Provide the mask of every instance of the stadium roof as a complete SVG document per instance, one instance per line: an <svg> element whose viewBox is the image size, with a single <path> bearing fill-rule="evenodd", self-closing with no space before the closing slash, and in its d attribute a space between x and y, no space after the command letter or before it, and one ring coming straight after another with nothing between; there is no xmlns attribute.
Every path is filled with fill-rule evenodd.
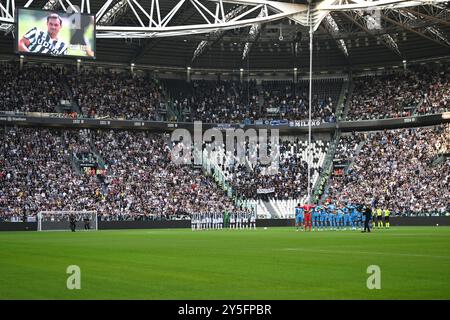
<svg viewBox="0 0 450 320"><path fill-rule="evenodd" d="M274 69L307 68L309 61L309 27L302 25L290 17L254 24L218 32L152 38L147 36L135 38L125 36L118 38L97 38L97 61L129 63L180 67L237 69L241 68L262 69ZM387 63L400 63L405 60L450 56L450 2L429 1L424 5L414 5L414 1L398 1L384 0L398 3L407 2L413 5L405 7L384 7L380 10L359 10L333 11L324 16L314 34L313 46L314 50L314 65L322 68L355 65L375 65ZM139 3L145 11L150 12L152 3L159 3L160 13L163 18L180 3L180 6L170 22L169 26L197 25L205 22L205 18L199 11L215 13L218 0L166 0L162 1L122 0L110 0L108 7L98 25L105 26L122 26L133 27L141 25L137 15ZM12 55L14 43L10 25L3 23L0 27L6 34L0 36L0 56ZM223 8L224 15L237 16L244 3L249 3L246 9L251 8L251 2L261 3L265 0L224 0ZM61 3L67 5L66 0L33 0L28 7L61 10ZM312 0L313 5L317 6L324 3L341 5L365 2L364 0L334 0L316 1ZM262 5L248 14L247 18L254 19L269 16ZM90 0L91 13L97 13L109 0ZM308 1L302 0L271 1L302 6L307 10ZM15 0L16 6L22 7L30 0ZM82 0L72 0L71 3L81 5ZM8 0L0 0L5 7ZM200 4L207 8L198 10Z"/></svg>

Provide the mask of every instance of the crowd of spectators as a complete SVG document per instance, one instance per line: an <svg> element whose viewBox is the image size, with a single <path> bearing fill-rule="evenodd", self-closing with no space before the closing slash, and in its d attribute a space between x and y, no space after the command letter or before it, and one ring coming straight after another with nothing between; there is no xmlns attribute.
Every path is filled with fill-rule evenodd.
<svg viewBox="0 0 450 320"><path fill-rule="evenodd" d="M106 218L113 213L126 214L153 214L159 216L184 216L207 208L213 212L220 212L233 206L230 198L210 178L205 176L201 170L195 170L189 165L176 165L171 160L171 143L164 135L145 132L119 131L96 131L94 140L95 146L107 164L106 174L107 195L100 207L101 214Z"/></svg>
<svg viewBox="0 0 450 320"><path fill-rule="evenodd" d="M284 137L280 141L278 157L276 157L277 149L269 149L268 156L272 159L271 163L262 163L260 158L253 157L253 162L249 153L246 154L245 159L240 159L229 151L222 149L215 153L206 154L212 159L219 170L223 173L225 180L229 182L236 196L243 199L261 199L265 200L272 199L280 200L299 199L303 197L307 192L307 177L308 173L307 164L308 158L307 145L307 141L301 140L297 137ZM329 142L319 140L313 141L312 152L311 180L313 185L321 172L324 159ZM258 189L265 190L258 193Z"/></svg>
<svg viewBox="0 0 450 320"><path fill-rule="evenodd" d="M146 74L145 75L137 74L133 75L129 72L125 71L119 72L108 70L83 69L80 73L74 71L67 76L69 86L71 87L73 99L81 109L83 116L88 117L113 118L151 120L162 120L158 114L158 110L165 109L163 91L160 85L153 79Z"/></svg>
<svg viewBox="0 0 450 320"><path fill-rule="evenodd" d="M168 136L158 133L127 131L38 129L30 128L1 127L0 132L0 219L18 220L25 216L33 216L40 211L69 210L96 210L102 220L152 220L188 217L192 213L208 210L219 212L233 208L232 200L209 176L189 165L176 165L171 160L173 144ZM389 130L366 133L355 133L343 136L336 150L335 158L352 164L342 177L334 177L330 180L329 197L335 201L352 201L366 203L375 197L381 205L400 215L450 212L450 163L447 157L450 150L450 125L441 125L435 127ZM307 155L306 142L295 137L282 138L280 146L278 171L270 171L275 168L259 163L239 162L228 154L220 152L210 156L217 159L217 169L222 171L237 197L245 199L299 199L307 193ZM106 162L106 175L101 181L95 175L77 174L73 169L70 156L73 151L88 150L91 143ZM319 140L313 141L312 156L313 165L311 175L314 181L320 173L328 143ZM258 188L267 190L258 194ZM439 159L444 154L447 158Z"/></svg>
<svg viewBox="0 0 450 320"><path fill-rule="evenodd" d="M411 116L415 114L424 114L437 113L450 110L450 76L448 72L440 70L436 71L426 68L415 68L410 70L382 75L383 76L367 76L354 78L354 89L350 103L347 118L349 120L362 120L392 118Z"/></svg>
<svg viewBox="0 0 450 320"><path fill-rule="evenodd" d="M425 89L423 101L421 105L417 107L416 114L426 114L439 113L447 111L450 111L450 72L441 72L439 73L433 73L428 75L430 79L428 87Z"/></svg>
<svg viewBox="0 0 450 320"><path fill-rule="evenodd" d="M169 101L181 120L189 122L197 120L210 123L252 123L258 120L307 120L309 111L308 90L308 81L301 80L296 83L286 80L263 80L259 86L255 80L239 81L219 80L221 81L200 80L171 82L167 80L164 87L155 79L147 73L85 67L78 71L72 67L25 64L21 71L16 64L4 64L1 69L0 98L0 111L61 113L68 117L90 117L149 120L168 120L167 105ZM420 66L381 75L354 77L354 89L349 103L348 120L362 120L400 117L443 112L450 110L450 74L446 68L435 69L431 66ZM343 79L317 79L313 81L312 104L312 119L327 122L335 122L337 104L343 83ZM63 112L62 101L68 101L68 105L74 104ZM78 110L77 105L82 115L77 114Z"/></svg>
<svg viewBox="0 0 450 320"><path fill-rule="evenodd" d="M181 166L175 165L171 160L170 145L166 143L162 134L153 134L144 132L114 131L101 131L93 132L88 136L82 131L62 131L51 129L7 128L2 129L0 151L3 156L0 162L0 212L3 220L7 217L13 220L20 216L34 216L40 211L85 210L96 210L102 220L129 220L168 219L188 216L192 213L208 208L212 212L222 212L226 209L233 209L233 203L221 189L200 170L195 170L189 165ZM94 176L74 172L70 160L70 153L76 150L84 150L88 144L87 137L91 140L107 163L105 180L101 180Z"/></svg>
<svg viewBox="0 0 450 320"><path fill-rule="evenodd" d="M20 71L18 65L6 64L0 69L0 111L27 112L37 112L56 113L61 100L69 100L69 97L62 84L64 81L64 76L61 69L51 66L31 65L27 65Z"/></svg>
<svg viewBox="0 0 450 320"><path fill-rule="evenodd" d="M272 116L279 119L300 120L306 120L309 116L309 82L300 80L297 84L291 81L263 81L264 99L263 113L268 117ZM336 122L336 117L335 113L337 103L342 86L342 79L328 79L326 80L317 80L313 81L311 116L313 120L320 120L324 122Z"/></svg>
<svg viewBox="0 0 450 320"><path fill-rule="evenodd" d="M177 91L169 88L177 83L181 86L180 81L166 81L167 87L171 91L173 106L178 113L185 115L183 121L201 121L211 123L253 123L258 120L308 120L309 105L308 98L308 84L305 80L298 83L290 81L263 81L259 87L254 79L245 82L231 81L193 81L189 84L183 82L181 90ZM342 86L342 79L329 79L327 80L315 80L313 86L312 119L327 122L336 122L335 114L336 106Z"/></svg>
<svg viewBox="0 0 450 320"><path fill-rule="evenodd" d="M41 129L5 127L1 129L0 157L0 213L3 217L34 216L40 211L59 210L87 210L94 209L97 199L94 195L100 196L100 186L96 178L85 175L75 175L71 167L68 150L62 145L62 132L54 129Z"/></svg>
<svg viewBox="0 0 450 320"><path fill-rule="evenodd" d="M259 95L257 90L255 81L247 81L242 83L235 81L192 81L191 86L187 92L181 92L173 97L173 106L177 111L185 116L183 120L188 122L195 121L200 121L208 123L240 123L246 121L253 121L262 118L259 102Z"/></svg>
<svg viewBox="0 0 450 320"><path fill-rule="evenodd" d="M352 166L342 178L333 178L330 182L330 198L336 201L354 201L362 203L367 203L374 199L383 207L387 207L397 215L426 214L443 214L450 211L450 191L448 187L450 183L450 165L449 158L437 160L440 155L448 154L450 147L450 128L448 124L434 127L390 130L367 133L358 133L359 138L349 141L349 149L354 148L357 141L362 140L364 144L361 150L355 157Z"/></svg>

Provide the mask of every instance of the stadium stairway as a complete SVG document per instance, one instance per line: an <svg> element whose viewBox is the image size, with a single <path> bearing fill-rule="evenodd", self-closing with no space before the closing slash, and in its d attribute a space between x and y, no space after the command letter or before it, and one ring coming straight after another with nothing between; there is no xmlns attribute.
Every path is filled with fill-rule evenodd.
<svg viewBox="0 0 450 320"><path fill-rule="evenodd" d="M351 159L350 163L344 168L344 172L347 173L351 168L354 162L354 161L360 152L363 147L365 143L364 141L361 141L358 145L355 151L354 157L352 158ZM327 198L329 194L329 190L330 186L329 179L330 176L328 176L328 178L322 194L320 200L322 202ZM339 140L338 140L336 145L336 147L339 142ZM333 168L330 168L330 172L331 174L331 169ZM333 158L334 160L334 155Z"/></svg>
<svg viewBox="0 0 450 320"><path fill-rule="evenodd" d="M320 176L317 181L313 188L313 200L316 201L322 202L325 198L328 185L329 178L331 174L333 164L333 160L335 156L336 149L339 142L340 136L340 130L336 130L336 131L327 151Z"/></svg>
<svg viewBox="0 0 450 320"><path fill-rule="evenodd" d="M183 121L183 117L182 116L174 107L172 102L168 101L165 102L166 108L166 114L165 114L167 122L168 121L175 121L180 122L178 121Z"/></svg>
<svg viewBox="0 0 450 320"><path fill-rule="evenodd" d="M67 157L75 174L78 175L82 175L81 169L77 162L75 158L72 154L68 153L67 152ZM64 135L63 131L61 131L61 135L60 138L61 144L65 150L68 150L68 146L65 140L63 135Z"/></svg>
<svg viewBox="0 0 450 320"><path fill-rule="evenodd" d="M349 164L345 169L345 173L346 173L350 170L354 163L355 158L356 159L359 154L365 143L365 141L361 141L358 145L355 151L355 154L353 158L351 158L351 160Z"/></svg>
<svg viewBox="0 0 450 320"><path fill-rule="evenodd" d="M345 120L348 114L349 109L350 105L350 101L351 101L354 89L354 84L352 78L351 71L349 75L348 87L347 100L346 98L345 103L343 107L343 111L341 115L341 118L337 117L337 119L341 120Z"/></svg>
<svg viewBox="0 0 450 320"><path fill-rule="evenodd" d="M81 109L78 104L73 98L73 93L68 84L68 81L64 75L64 80L62 84L63 88L66 93L69 98L70 96L70 104L62 106L61 105L62 110L58 112L75 112L80 115L82 114Z"/></svg>
<svg viewBox="0 0 450 320"><path fill-rule="evenodd" d="M425 102L423 98L422 98L417 105L415 105L411 111L411 115L418 115L417 112L417 110L421 107L424 102Z"/></svg>
<svg viewBox="0 0 450 320"><path fill-rule="evenodd" d="M165 110L163 111L158 110L158 113L164 115L166 121L183 121L182 116L182 115L177 112L173 106L173 102L171 100L170 92L165 88L164 84L161 84L162 89L165 98L163 102L165 106Z"/></svg>
<svg viewBox="0 0 450 320"><path fill-rule="evenodd" d="M348 100L349 93L350 83L348 80L344 80L339 97L338 104L337 102L336 119L338 120L342 120L342 118L346 104Z"/></svg>

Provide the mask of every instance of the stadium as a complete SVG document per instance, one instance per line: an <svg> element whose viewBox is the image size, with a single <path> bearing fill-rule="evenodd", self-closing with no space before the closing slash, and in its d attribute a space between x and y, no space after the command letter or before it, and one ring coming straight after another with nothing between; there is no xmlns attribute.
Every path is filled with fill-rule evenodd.
<svg viewBox="0 0 450 320"><path fill-rule="evenodd" d="M351 300L450 299L450 5L449 1L343 0L0 0L0 299L239 300Z"/></svg>

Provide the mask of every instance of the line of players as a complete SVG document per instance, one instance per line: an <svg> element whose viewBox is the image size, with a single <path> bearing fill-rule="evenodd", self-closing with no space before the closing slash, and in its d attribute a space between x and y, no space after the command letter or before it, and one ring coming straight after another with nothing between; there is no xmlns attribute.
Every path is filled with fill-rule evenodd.
<svg viewBox="0 0 450 320"><path fill-rule="evenodd" d="M314 231L331 230L346 230L348 228L353 230L362 229L365 221L365 216L363 213L364 206L356 204L336 205L330 203L325 205L319 205L315 206L311 205L300 205L299 203L295 209L295 223L297 232L301 227L301 231L309 229ZM380 207L377 211L373 210L376 214L379 228L383 226L382 217L382 213L385 219L385 226L389 229L389 218L390 212L388 209L382 210ZM375 215L374 213L373 223L375 226Z"/></svg>
<svg viewBox="0 0 450 320"><path fill-rule="evenodd" d="M228 213L215 213L205 212L192 214L191 219L191 227L193 231L198 230L218 230L226 228L233 229L256 229L256 213L249 210L237 210L239 211Z"/></svg>

